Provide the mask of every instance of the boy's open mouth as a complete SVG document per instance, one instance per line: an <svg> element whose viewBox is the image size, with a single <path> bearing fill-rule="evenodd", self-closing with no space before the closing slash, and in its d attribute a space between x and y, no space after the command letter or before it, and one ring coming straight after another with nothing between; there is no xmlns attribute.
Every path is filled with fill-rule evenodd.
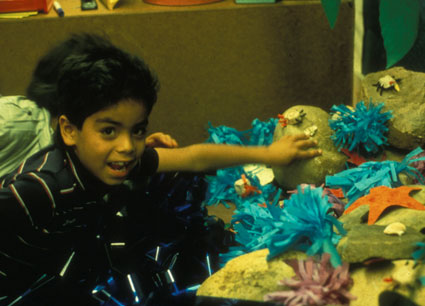
<svg viewBox="0 0 425 306"><path fill-rule="evenodd" d="M113 170L121 172L125 172L127 171L129 167L132 163L131 161L127 162L111 162L107 163L109 167L111 167Z"/></svg>

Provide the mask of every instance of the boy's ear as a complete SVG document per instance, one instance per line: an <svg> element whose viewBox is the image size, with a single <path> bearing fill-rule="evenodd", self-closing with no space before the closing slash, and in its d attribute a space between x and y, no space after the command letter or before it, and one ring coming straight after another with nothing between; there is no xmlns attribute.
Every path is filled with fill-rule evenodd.
<svg viewBox="0 0 425 306"><path fill-rule="evenodd" d="M74 146L76 143L77 132L78 130L76 126L70 122L68 118L64 115L61 115L58 120L61 136L66 146Z"/></svg>

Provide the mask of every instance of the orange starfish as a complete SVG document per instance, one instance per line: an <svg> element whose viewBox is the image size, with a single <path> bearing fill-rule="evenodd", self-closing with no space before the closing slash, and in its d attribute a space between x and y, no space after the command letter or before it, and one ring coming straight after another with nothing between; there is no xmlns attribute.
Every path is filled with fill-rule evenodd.
<svg viewBox="0 0 425 306"><path fill-rule="evenodd" d="M371 189L369 194L358 199L345 210L343 214L347 214L362 205L369 205L368 225L373 225L385 209L391 206L401 206L414 209L421 210L425 210L425 206L421 203L409 196L409 193L413 190L419 190L422 188L414 187L403 186L396 188L391 188L384 186L380 186Z"/></svg>

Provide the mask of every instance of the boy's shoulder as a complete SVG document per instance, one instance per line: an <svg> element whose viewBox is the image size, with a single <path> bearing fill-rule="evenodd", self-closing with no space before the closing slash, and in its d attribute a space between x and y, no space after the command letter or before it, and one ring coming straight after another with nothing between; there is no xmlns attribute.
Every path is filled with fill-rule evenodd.
<svg viewBox="0 0 425 306"><path fill-rule="evenodd" d="M0 180L1 186L4 187L15 181L20 177L28 175L31 175L37 178L43 179L47 179L52 182L57 181L58 185L66 184L69 179L65 179L70 175L63 175L67 172L67 165L68 161L66 157L66 152L56 146L52 145L41 150L22 162L16 170L4 176Z"/></svg>
<svg viewBox="0 0 425 306"><path fill-rule="evenodd" d="M26 160L21 164L17 171L26 172L33 172L31 171L41 172L56 173L61 171L67 165L66 152L55 145L51 145L41 150L34 154Z"/></svg>

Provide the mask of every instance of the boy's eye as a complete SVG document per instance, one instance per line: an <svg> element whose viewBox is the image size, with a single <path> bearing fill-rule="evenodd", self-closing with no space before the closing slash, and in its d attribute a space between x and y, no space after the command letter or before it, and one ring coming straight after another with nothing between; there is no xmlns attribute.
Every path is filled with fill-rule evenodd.
<svg viewBox="0 0 425 306"><path fill-rule="evenodd" d="M146 127L139 127L141 128L136 128L133 132L134 135L138 137L142 137L143 136L146 134Z"/></svg>
<svg viewBox="0 0 425 306"><path fill-rule="evenodd" d="M101 132L103 135L108 136L113 136L115 133L115 129L112 127L108 127L103 129L102 128Z"/></svg>

